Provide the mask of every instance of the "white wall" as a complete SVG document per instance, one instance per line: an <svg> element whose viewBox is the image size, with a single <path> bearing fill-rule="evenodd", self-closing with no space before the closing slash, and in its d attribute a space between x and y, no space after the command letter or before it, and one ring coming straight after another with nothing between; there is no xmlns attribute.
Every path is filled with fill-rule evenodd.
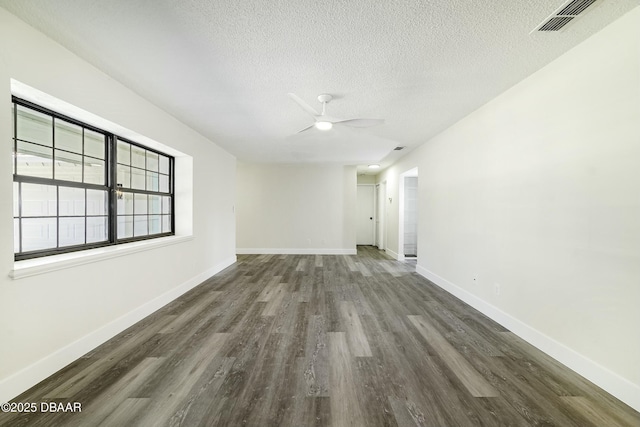
<svg viewBox="0 0 640 427"><path fill-rule="evenodd" d="M11 398L231 263L235 262L235 158L120 84L0 8L0 106L0 167L0 198L6 201L12 200L11 134L11 99L10 78L15 79L87 111L184 153L176 162L182 178L194 177L192 189L185 178L176 182L180 208L178 222L180 229L191 235L173 244L15 280L7 276L14 267L11 203L0 203L0 318L0 402Z"/></svg>
<svg viewBox="0 0 640 427"><path fill-rule="evenodd" d="M479 308L520 335L629 404L640 410L640 341L638 331L640 323L640 127L640 7L625 16L431 140L379 175L378 182L387 181L388 196L396 200L399 174L418 165L420 171L418 272ZM387 217L391 250L397 252L397 204ZM473 276L477 275L480 283L473 285Z"/></svg>
<svg viewBox="0 0 640 427"><path fill-rule="evenodd" d="M376 176L372 175L358 174L357 177L357 183L358 185L365 184L375 184L376 182Z"/></svg>
<svg viewBox="0 0 640 427"><path fill-rule="evenodd" d="M355 168L332 165L285 165L243 163L239 162L237 170L237 253L302 253L351 254L355 253L356 228L355 223L357 177Z"/></svg>

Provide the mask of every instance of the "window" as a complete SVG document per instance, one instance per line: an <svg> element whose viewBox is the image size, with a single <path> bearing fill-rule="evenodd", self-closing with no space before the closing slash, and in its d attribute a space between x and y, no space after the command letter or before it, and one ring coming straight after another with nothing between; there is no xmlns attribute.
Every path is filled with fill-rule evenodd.
<svg viewBox="0 0 640 427"><path fill-rule="evenodd" d="M171 175L170 171L171 159L167 156L144 148L119 139L117 143L117 239L124 239L170 232L172 228L171 224L172 198L170 192Z"/></svg>
<svg viewBox="0 0 640 427"><path fill-rule="evenodd" d="M14 197L13 204L14 228L14 250L16 260L31 258L145 239L172 235L174 230L173 205L173 158L107 132L14 97L13 102L14 121L13 144Z"/></svg>

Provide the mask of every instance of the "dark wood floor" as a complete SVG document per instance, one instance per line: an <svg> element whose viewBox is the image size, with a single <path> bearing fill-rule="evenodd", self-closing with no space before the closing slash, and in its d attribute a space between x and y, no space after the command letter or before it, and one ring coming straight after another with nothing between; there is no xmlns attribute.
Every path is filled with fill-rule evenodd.
<svg viewBox="0 0 640 427"><path fill-rule="evenodd" d="M508 331L415 273L415 263L395 262L373 247L359 247L357 256L295 256L265 255L239 256L239 262L16 398L15 402L81 402L82 413L0 414L0 425L21 426L332 426L539 426L640 426L640 414L526 343Z"/></svg>

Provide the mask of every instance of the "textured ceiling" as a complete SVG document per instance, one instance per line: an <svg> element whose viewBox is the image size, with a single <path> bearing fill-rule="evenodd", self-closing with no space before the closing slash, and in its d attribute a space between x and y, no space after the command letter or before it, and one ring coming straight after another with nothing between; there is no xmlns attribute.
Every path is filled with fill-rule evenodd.
<svg viewBox="0 0 640 427"><path fill-rule="evenodd" d="M243 160L277 162L332 162L360 165L376 162L385 166L406 152L391 152L394 146L416 147L537 70L638 4L638 0L598 0L583 16L558 33L529 33L564 2L556 0L494 0L490 1L446 0L295 0L0 0L0 5ZM385 118L385 124L365 129L340 128L296 134L314 121L286 95L292 91L318 110L317 94L328 93L336 97L327 107L329 115L343 118Z"/></svg>

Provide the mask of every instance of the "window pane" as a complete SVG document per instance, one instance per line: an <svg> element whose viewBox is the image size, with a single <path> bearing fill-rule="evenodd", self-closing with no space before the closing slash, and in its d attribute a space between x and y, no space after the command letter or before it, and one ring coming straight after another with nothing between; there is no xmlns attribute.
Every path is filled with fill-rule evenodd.
<svg viewBox="0 0 640 427"><path fill-rule="evenodd" d="M143 216L134 216L134 237L148 235L147 222L147 216L145 215Z"/></svg>
<svg viewBox="0 0 640 427"><path fill-rule="evenodd" d="M146 178L145 171L140 169L132 168L131 169L131 188L136 189L140 189L144 190L145 188L145 180Z"/></svg>
<svg viewBox="0 0 640 427"><path fill-rule="evenodd" d="M130 168L129 166L125 166L118 164L117 167L117 184L122 186L124 188L131 188L131 179Z"/></svg>
<svg viewBox="0 0 640 427"><path fill-rule="evenodd" d="M171 198L168 196L163 196L162 199L162 212L163 214L167 214L171 213Z"/></svg>
<svg viewBox="0 0 640 427"><path fill-rule="evenodd" d="M56 186L22 183L22 216L55 216L57 211L57 203Z"/></svg>
<svg viewBox="0 0 640 427"><path fill-rule="evenodd" d="M75 153L82 154L82 127L61 120L55 119L55 148L74 152Z"/></svg>
<svg viewBox="0 0 640 427"><path fill-rule="evenodd" d="M87 243L92 243L106 241L107 239L107 219L106 215L101 217L87 217Z"/></svg>
<svg viewBox="0 0 640 427"><path fill-rule="evenodd" d="M84 182L87 183L103 185L105 184L105 174L104 161L92 158L85 158L84 173Z"/></svg>
<svg viewBox="0 0 640 427"><path fill-rule="evenodd" d="M104 159L105 155L105 135L86 129L85 128L84 144L85 142L84 151L84 155L94 157L100 159Z"/></svg>
<svg viewBox="0 0 640 427"><path fill-rule="evenodd" d="M53 126L52 117L38 112L22 106L18 105L17 116L17 138L27 141L39 143L51 147L53 143Z"/></svg>
<svg viewBox="0 0 640 427"><path fill-rule="evenodd" d="M16 253L20 252L20 234L19 229L20 231L20 220L18 219L14 219L14 253Z"/></svg>
<svg viewBox="0 0 640 427"><path fill-rule="evenodd" d="M117 163L120 163L126 165L130 165L130 149L131 145L125 142L119 141L117 143Z"/></svg>
<svg viewBox="0 0 640 427"><path fill-rule="evenodd" d="M162 232L161 216L159 215L150 215L149 218L149 234L157 234Z"/></svg>
<svg viewBox="0 0 640 427"><path fill-rule="evenodd" d="M85 190L81 188L59 187L59 216L83 216L85 213ZM61 235L62 237L62 230Z"/></svg>
<svg viewBox="0 0 640 427"><path fill-rule="evenodd" d="M145 194L135 194L134 213L134 214L138 215L143 214L147 214L147 195Z"/></svg>
<svg viewBox="0 0 640 427"><path fill-rule="evenodd" d="M52 248L55 248L57 244L57 239L56 218L22 218L22 230L23 234L22 239L22 246L23 252Z"/></svg>
<svg viewBox="0 0 640 427"><path fill-rule="evenodd" d="M146 158L145 154L145 150L136 146L132 145L131 148L131 152L132 156L131 158L132 162L132 166L143 169L145 169L146 165L145 158Z"/></svg>
<svg viewBox="0 0 640 427"><path fill-rule="evenodd" d="M82 156L77 154L70 153L58 150L55 150L55 158L54 167L55 179L78 182L82 182Z"/></svg>
<svg viewBox="0 0 640 427"><path fill-rule="evenodd" d="M169 158L165 156L160 155L159 158L159 172L163 174L169 174Z"/></svg>
<svg viewBox="0 0 640 427"><path fill-rule="evenodd" d="M133 193L122 192L122 197L117 200L117 211L118 215L128 214L127 215L133 214Z"/></svg>
<svg viewBox="0 0 640 427"><path fill-rule="evenodd" d="M22 175L49 178L53 178L52 153L53 149L29 143L18 141L17 146L18 153L17 156L17 174Z"/></svg>
<svg viewBox="0 0 640 427"><path fill-rule="evenodd" d="M161 196L149 195L149 213L152 214L160 214L161 212L161 208L162 200Z"/></svg>
<svg viewBox="0 0 640 427"><path fill-rule="evenodd" d="M148 171L146 172L147 178L147 185L146 189L150 191L158 191L158 173L154 172L150 172Z"/></svg>
<svg viewBox="0 0 640 427"><path fill-rule="evenodd" d="M19 183L17 182L13 182L13 216L18 218L19 214Z"/></svg>
<svg viewBox="0 0 640 427"><path fill-rule="evenodd" d="M133 237L133 216L118 216L117 221L117 237L120 239L126 238Z"/></svg>
<svg viewBox="0 0 640 427"><path fill-rule="evenodd" d="M147 170L157 172L158 170L158 154L147 150L146 155L146 168Z"/></svg>
<svg viewBox="0 0 640 427"><path fill-rule="evenodd" d="M168 193L169 191L169 177L166 175L159 175L159 187L158 191Z"/></svg>
<svg viewBox="0 0 640 427"><path fill-rule="evenodd" d="M169 215L162 215L162 232L171 232L171 216Z"/></svg>
<svg viewBox="0 0 640 427"><path fill-rule="evenodd" d="M80 217L78 218L59 218L59 246L67 246L85 244L85 217Z"/></svg>
<svg viewBox="0 0 640 427"><path fill-rule="evenodd" d="M87 189L87 215L107 215L107 205L108 207L107 198L107 191Z"/></svg>

